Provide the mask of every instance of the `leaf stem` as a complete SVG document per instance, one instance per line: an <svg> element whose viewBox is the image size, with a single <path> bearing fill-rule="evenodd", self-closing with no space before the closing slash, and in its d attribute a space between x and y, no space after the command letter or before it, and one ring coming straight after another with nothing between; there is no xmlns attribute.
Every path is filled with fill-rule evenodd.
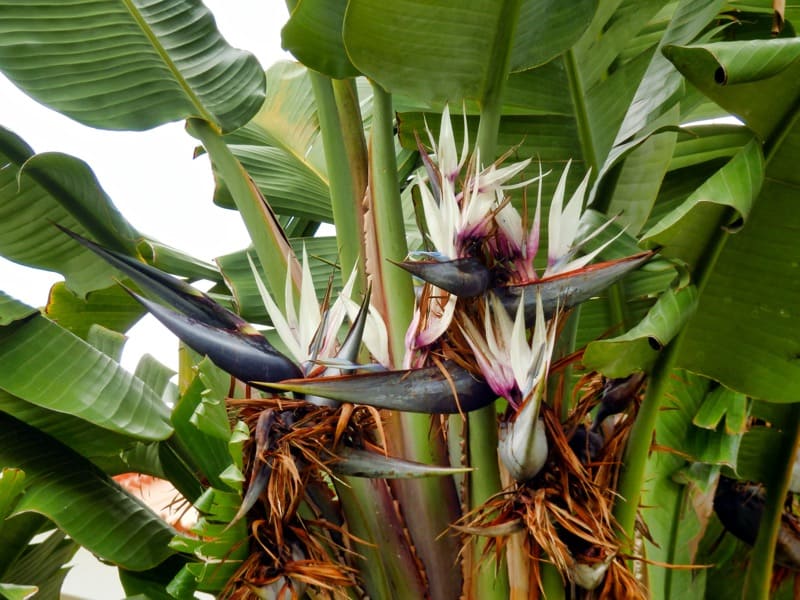
<svg viewBox="0 0 800 600"><path fill-rule="evenodd" d="M510 68L512 46L522 0L504 0L500 16L497 30L487 67L487 77L484 85L481 103L480 119L476 142L478 148L480 152L482 162L489 164L494 160L502 110L502 100Z"/></svg>
<svg viewBox="0 0 800 600"><path fill-rule="evenodd" d="M619 499L614 508L614 515L620 527L620 542L624 545L629 544L633 541L634 527L642 488L644 484L645 468L650 452L650 447L658 416L668 384L669 378L676 363L680 348L687 330L685 325L675 338L667 345L658 358L651 373L644 399L631 430L624 457L624 468L621 473L618 488ZM729 235L723 227L729 220L729 211L725 211L710 238L705 250L696 264L693 276L697 287L697 298L701 296Z"/></svg>
<svg viewBox="0 0 800 600"><path fill-rule="evenodd" d="M789 411L789 418L784 429L781 447L778 454L784 467L771 481L767 482L767 491L765 507L761 519L755 544L750 555L750 563L745 580L743 598L755 600L767 600L770 596L770 589L776 546L778 539L786 497L791 480L795 456L800 442L800 403L793 403Z"/></svg>
<svg viewBox="0 0 800 600"><path fill-rule="evenodd" d="M585 164L587 170L591 169L594 177L596 177L600 166L592 135L586 100L585 92L574 50L570 48L564 55L564 63L569 85L570 94L577 123L578 135Z"/></svg>
<svg viewBox="0 0 800 600"><path fill-rule="evenodd" d="M566 597L565 587L561 575L555 565L549 562L543 562L540 567L543 592L543 598L546 600L564 600Z"/></svg>
<svg viewBox="0 0 800 600"><path fill-rule="evenodd" d="M363 165L353 165L343 131L347 131L350 145L356 133L354 127L360 125L360 117L351 106L346 112L349 120L359 122L343 124L337 105L333 86L330 79L321 74L309 69L308 73L316 103L330 188L331 203L337 235L342 268L341 274L342 280L346 281L355 267L359 270L354 290L356 294L364 292L364 252L361 244L363 217L362 202L363 190L357 190L358 170L363 169ZM357 159L355 153L351 158Z"/></svg>
<svg viewBox="0 0 800 600"><path fill-rule="evenodd" d="M370 166L371 208L379 263L373 267L382 281L374 282L380 289L375 291L384 293L387 326L389 333L390 352L396 367L400 366L405 352L405 333L413 313L413 289L411 276L403 270L387 263L388 260L401 261L406 257L408 251L406 241L400 191L397 179L397 169L393 131L394 116L391 95L378 85L373 83L373 115L371 135Z"/></svg>

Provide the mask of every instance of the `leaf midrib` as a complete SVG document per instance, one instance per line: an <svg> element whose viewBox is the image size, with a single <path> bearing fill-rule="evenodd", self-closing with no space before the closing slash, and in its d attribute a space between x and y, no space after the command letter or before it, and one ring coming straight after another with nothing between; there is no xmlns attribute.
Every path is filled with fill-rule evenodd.
<svg viewBox="0 0 800 600"><path fill-rule="evenodd" d="M198 116L208 122L219 126L212 114L206 110L203 104L193 90L186 79L181 73L177 66L152 30L148 23L131 0L123 0L124 5L149 42L151 46L157 53L163 62L167 67L184 93L189 99L191 104L197 109L200 114Z"/></svg>

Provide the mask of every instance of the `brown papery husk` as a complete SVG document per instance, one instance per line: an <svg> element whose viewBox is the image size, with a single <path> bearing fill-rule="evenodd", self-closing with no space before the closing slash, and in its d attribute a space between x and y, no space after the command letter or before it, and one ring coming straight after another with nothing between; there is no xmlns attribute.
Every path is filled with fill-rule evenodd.
<svg viewBox="0 0 800 600"><path fill-rule="evenodd" d="M318 407L305 402L274 397L262 399L229 400L228 404L249 427L252 434L243 449L245 481L250 481L253 470L267 465L271 467L270 477L258 500L247 514L250 554L227 586L221 597L241 599L259 598L254 589L282 581L286 598L292 597L305 585L313 589L315 598L350 597L345 588L359 585L351 561L355 555L354 544L363 543L325 515L314 499L320 499L339 514L338 503L329 484L332 478L331 467L337 460L334 440L351 446L384 451L373 442L381 425L376 420L377 411L361 406ZM253 434L260 412L271 409L280 413L271 431L269 447L258 448ZM308 496L312 488L316 495Z"/></svg>

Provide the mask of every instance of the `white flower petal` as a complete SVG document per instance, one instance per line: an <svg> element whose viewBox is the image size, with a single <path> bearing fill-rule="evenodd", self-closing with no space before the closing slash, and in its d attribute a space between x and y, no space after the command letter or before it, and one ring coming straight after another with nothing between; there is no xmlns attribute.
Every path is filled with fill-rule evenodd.
<svg viewBox="0 0 800 600"><path fill-rule="evenodd" d="M300 340L306 340L310 344L321 322L320 309L312 279L309 264L306 248L304 243L302 252L303 260L299 310L299 314L300 320L298 324Z"/></svg>
<svg viewBox="0 0 800 600"><path fill-rule="evenodd" d="M298 364L302 364L308 359L307 352L302 349L289 324L266 288L251 258L248 253L247 257L258 289L265 307L276 331L283 342Z"/></svg>

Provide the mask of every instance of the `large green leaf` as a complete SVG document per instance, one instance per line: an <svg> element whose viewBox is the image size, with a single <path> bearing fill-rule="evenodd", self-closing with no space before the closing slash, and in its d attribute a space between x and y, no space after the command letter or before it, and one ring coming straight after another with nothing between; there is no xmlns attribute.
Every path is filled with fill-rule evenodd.
<svg viewBox="0 0 800 600"><path fill-rule="evenodd" d="M230 47L216 29L212 15L199 0L71 0L57 3L4 0L0 6L0 69L22 89L41 102L87 125L110 129L146 129L171 121L192 117L202 118L225 130L232 130L244 124L260 106L264 91L264 77L257 60L251 54Z"/></svg>
<svg viewBox="0 0 800 600"><path fill-rule="evenodd" d="M168 422L168 411L158 395L147 387L142 381L126 372L115 362L73 334L41 316L35 317L0 328L0 388L15 397L48 409L78 417L109 431L144 440L158 440L167 438L172 430Z"/></svg>
<svg viewBox="0 0 800 600"><path fill-rule="evenodd" d="M60 598L61 587L65 578L69 571L69 563L78 549L78 545L72 540L67 538L63 532L56 531L49 534L44 540L29 544L4 576L4 580L26 586L33 584L38 591L35 598Z"/></svg>
<svg viewBox="0 0 800 600"><path fill-rule="evenodd" d="M784 123L783 116L792 109L793 101L800 92L800 38L717 43L692 46L669 46L664 48L664 53L688 79L709 97L741 119L764 140L775 133L774 129ZM780 92L764 94L766 88Z"/></svg>
<svg viewBox="0 0 800 600"><path fill-rule="evenodd" d="M800 87L796 73L797 62L777 74L758 81L721 87L713 80L714 74L680 64L689 79L723 105L743 115L748 126L765 136L766 158L764 183L745 227L727 240L703 294L696 315L691 319L679 359L681 365L719 380L732 389L754 397L793 403L800 395L800 344L800 321L794 317L800 304L800 280L794 274L800 266L800 248L796 242L800 219L796 206L796 191L800 183L796 160L800 146L800 125L797 118ZM764 58L750 46L737 46L739 52L719 54L730 59L725 71L731 73L734 66L746 65ZM765 113L740 111L746 101L770 109ZM747 50L753 54L750 60L743 54Z"/></svg>
<svg viewBox="0 0 800 600"><path fill-rule="evenodd" d="M643 235L643 242L648 245L664 246L663 254L675 256L690 264L696 263L701 257L708 239L721 226L721 220L726 219L725 225L740 227L746 220L753 204L760 191L764 177L764 161L760 143L753 138L724 166L699 187L679 206L664 216Z"/></svg>
<svg viewBox="0 0 800 600"><path fill-rule="evenodd" d="M76 158L58 153L34 154L32 149L20 138L11 132L0 127L0 202L0 253L11 260L31 266L61 272L67 277L69 285L81 295L92 289L106 287L111 284L114 271L53 227L54 222L96 239L105 245L123 251L132 249L136 232L118 212L97 181L88 165Z"/></svg>
<svg viewBox="0 0 800 600"><path fill-rule="evenodd" d="M97 324L118 332L124 332L131 328L145 312L141 305L120 286L115 284L110 287L89 292L84 300L70 290L64 283L60 282L52 286L45 311L48 317L81 338L86 339L91 325Z"/></svg>
<svg viewBox="0 0 800 600"><path fill-rule="evenodd" d="M402 0L389 3L370 0L349 3L344 21L344 40L347 53L356 68L392 93L399 93L423 102L444 101L460 104L463 99L481 99L489 79L491 50L499 44L512 47L511 67L520 70L542 64L566 50L585 30L594 12L595 2L588 0L567 4L556 2L520 2L518 22L513 40L502 38L500 20L510 18L506 13L506 3L489 0L471 0L467 2L455 2L451 0L423 3L412 0Z"/></svg>
<svg viewBox="0 0 800 600"><path fill-rule="evenodd" d="M340 79L358 76L359 72L352 64L345 49L342 34L343 23L347 0L300 0L293 10L290 18L282 30L281 35L283 48L291 52L301 62L310 68L334 78Z"/></svg>
<svg viewBox="0 0 800 600"><path fill-rule="evenodd" d="M652 367L659 353L678 333L694 310L697 297L695 286L690 286L677 291L668 290L662 295L644 318L638 324L623 335L610 339L603 339L590 343L584 354L583 363L587 368L601 372L608 377L624 377L636 371L645 371Z"/></svg>
<svg viewBox="0 0 800 600"><path fill-rule="evenodd" d="M4 292L0 291L0 325L7 325L15 321L27 318L38 313L38 310L23 303L11 297Z"/></svg>
<svg viewBox="0 0 800 600"><path fill-rule="evenodd" d="M47 516L74 540L106 560L133 570L147 569L157 565L173 552L167 546L175 532L142 503L124 491L97 468L75 452L36 430L0 412L0 425L4 433L4 443L0 448L0 464L21 468L26 473L26 491L15 507L15 514L34 512Z"/></svg>
<svg viewBox="0 0 800 600"><path fill-rule="evenodd" d="M207 375L194 377L188 388L175 405L172 416L177 442L198 469L211 483L215 488L228 490L229 486L220 478L220 474L228 468L232 463L226 440L221 439L220 432L224 429L230 430L223 406L221 413L220 408L227 390L212 392L202 380L213 381L216 368L207 359L199 365L199 369Z"/></svg>

